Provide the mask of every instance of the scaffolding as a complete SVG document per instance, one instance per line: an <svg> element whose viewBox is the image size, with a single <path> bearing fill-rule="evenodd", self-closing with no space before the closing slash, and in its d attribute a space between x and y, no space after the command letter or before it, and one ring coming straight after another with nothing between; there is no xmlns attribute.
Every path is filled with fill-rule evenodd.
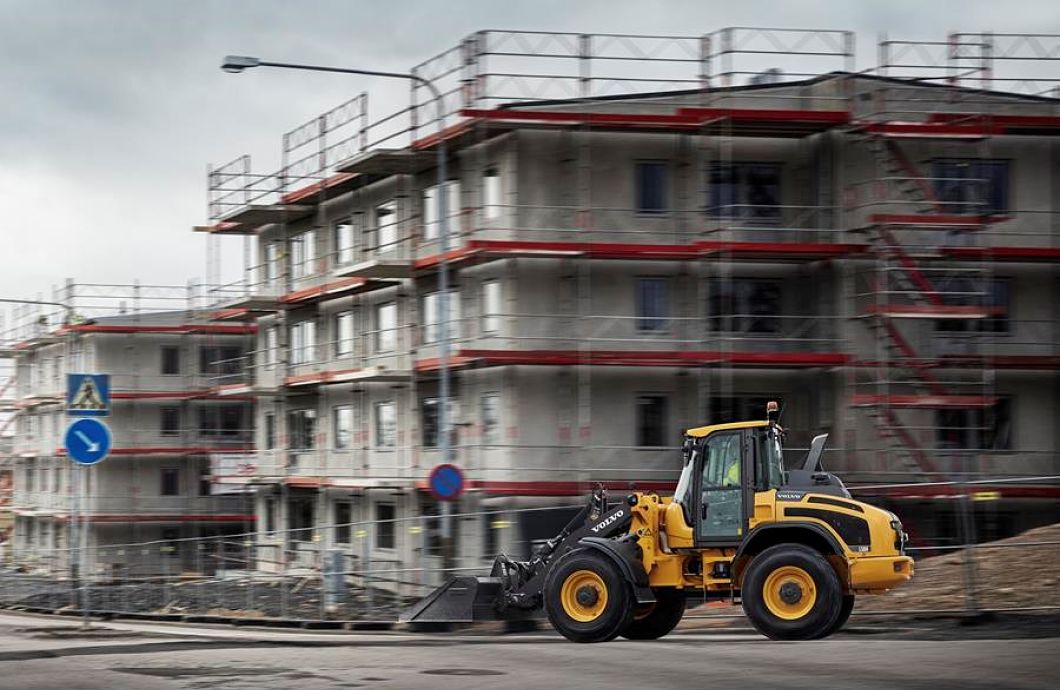
<svg viewBox="0 0 1060 690"><path fill-rule="evenodd" d="M987 32L971 33L953 32L944 41L890 40L884 35L880 37L876 73L882 76L897 77L925 82L944 83L951 86L978 87L983 90L996 90L1008 93L1056 97L1060 79L1056 74L1056 62L1060 60L1060 34L1020 34Z"/></svg>
<svg viewBox="0 0 1060 690"><path fill-rule="evenodd" d="M997 273L994 261L1019 257L1030 262L1053 252L1050 211L1010 207L1007 190L1000 190L990 167L1008 165L993 158L996 137L1014 134L1055 135L1056 104L1046 99L1026 99L1017 110L994 86L1006 93L1050 95L1059 37L985 34L952 34L943 42L880 40L877 73L889 79L864 98L854 136L871 154L873 169L869 179L849 185L845 193L849 227L867 236L872 263L853 279L855 315L870 335L872 356L850 376L855 391L850 402L870 420L887 447L876 454L879 468L905 465L922 476L958 477L1002 471L1000 466L985 467L991 454L1007 446L1008 402L997 394L997 368L1053 369L1056 365L1030 354L1038 349L1025 343L1021 355L999 354L997 334L1010 332L1009 315L1004 299L1010 287ZM1056 342L1052 326L1018 323L1019 331L1038 333L1044 342ZM997 67L1020 59L1022 77L998 76ZM943 93L927 86L937 83L949 86ZM1049 72L1036 74L1033 67L1045 64Z"/></svg>
<svg viewBox="0 0 1060 690"><path fill-rule="evenodd" d="M803 389L808 418L825 430L846 429L836 458L860 481L994 473L970 454L937 447L946 435L981 439L997 406L997 368L1056 370L1055 325L1043 321L999 352L990 331L1005 317L995 302L996 260L1053 263L1060 259L1050 209L1012 209L1002 218L985 203L986 179L960 169L961 161L989 159L997 137L1060 133L1060 116L1045 73L1033 88L1002 75L1003 67L1030 56L1051 69L1054 37L956 33L939 42L880 40L878 65L858 72L852 31L730 28L697 37L483 31L413 68L413 73L435 83L442 95L441 121L420 85L412 85L409 106L371 121L364 94L284 135L282 171L255 179L243 158L211 175L210 236L275 237L282 246L258 267L250 260L232 298L215 302L218 318L267 320L278 328L277 347L297 360L273 362L261 390L283 411L292 395L358 401L357 433L367 437L369 387L401 385L411 400L431 389L440 363L422 334L432 326L417 305L443 260L465 276L495 261L514 268L538 259L559 261L562 291L553 311L528 313L503 296L503 336L492 337L471 317L458 318L453 338L457 396L470 400L475 371L520 366L561 367L557 396L568 424L557 431L558 447L502 444L531 458L518 467L472 440L461 445L485 486L513 472L532 476L537 457L561 457L568 489L629 476L629 468L608 465L629 448L606 449L593 439L592 395L601 367L669 368L693 394L678 405L694 424L713 413L742 416L751 402L772 392L745 373L782 370ZM670 209L655 216L600 200L608 142L632 132L668 147L675 187ZM636 317L596 310L598 266L635 260L694 289L680 296L685 316L668 315L665 335L637 332ZM407 455L394 454L374 476L368 450L348 467L324 450L269 453L269 479L319 487L333 480L414 480L426 465L409 438ZM554 156L559 181L539 180L556 188L531 200L492 181L532 171L497 169L497 151L514 160L523 131L541 138L541 155ZM743 281L766 264L785 265L782 277L817 286L804 312L763 317ZM459 203L452 205L453 249L441 257L430 214L430 198L431 151L443 138L451 148ZM774 176L741 151L769 143L799 168L798 193L762 200L739 197L743 176ZM295 321L329 319L340 301L356 312L354 346L333 335L309 346L285 343ZM380 333L359 296L390 289L404 305L393 328L398 355L377 352ZM372 191L389 182L395 206L382 224ZM959 168L928 170L914 152L925 147ZM299 243L308 224L322 250L307 258ZM481 310L482 295L466 294L463 307ZM638 481L670 481L661 471L637 476ZM349 242L329 236L345 221ZM832 313L812 313L814 301ZM818 389L836 371L840 380Z"/></svg>
<svg viewBox="0 0 1060 690"><path fill-rule="evenodd" d="M118 524L127 525L133 538L142 538L150 527L165 523L177 531L229 521L249 524L243 496L219 495L208 484L211 455L245 454L252 450L252 399L220 396L220 385L244 374L232 364L241 363L244 346L227 347L255 332L253 324L220 324L210 319L208 291L202 285L116 284L79 283L69 279L45 298L11 308L2 337L3 361L10 364L11 447L4 461L14 480L10 506L17 517L14 547L23 564L53 572L68 572L72 562L52 560L49 554L64 553L69 529L80 522L76 475L88 483L85 507L93 522L94 540L104 544ZM114 445L104 471L76 471L66 456L63 438L66 374L100 368L110 375ZM161 463L177 470L173 494L152 495ZM231 428L231 414L222 410L240 406L240 429ZM171 364L167 363L162 343L173 351Z"/></svg>

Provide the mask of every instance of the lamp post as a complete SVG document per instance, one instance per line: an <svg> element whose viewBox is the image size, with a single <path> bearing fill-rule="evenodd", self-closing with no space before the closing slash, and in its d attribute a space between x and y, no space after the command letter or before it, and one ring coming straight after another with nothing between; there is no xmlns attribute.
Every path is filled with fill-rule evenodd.
<svg viewBox="0 0 1060 690"><path fill-rule="evenodd" d="M439 423L440 436L439 447L442 463L450 463L452 454L449 412L450 388L450 327L448 259L449 244L448 199L445 186L447 179L447 153L444 132L444 106L441 94L433 82L416 74L353 68L345 68L265 61L256 57L228 55L223 60L221 70L231 73L240 73L250 68L267 67L307 71L374 76L406 80L421 84L429 90L436 104L439 137L436 152L436 190L441 258L439 265L439 294L437 319L439 324L440 358ZM449 502L442 502L444 543L449 547L451 531L449 516Z"/></svg>

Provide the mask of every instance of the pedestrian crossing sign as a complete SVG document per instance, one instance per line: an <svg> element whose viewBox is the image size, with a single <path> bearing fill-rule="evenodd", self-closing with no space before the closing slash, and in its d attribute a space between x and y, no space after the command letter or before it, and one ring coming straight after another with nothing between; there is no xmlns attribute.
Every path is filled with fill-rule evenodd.
<svg viewBox="0 0 1060 690"><path fill-rule="evenodd" d="M110 387L108 374L92 374L75 373L67 375L66 416L89 417L87 416L110 416Z"/></svg>

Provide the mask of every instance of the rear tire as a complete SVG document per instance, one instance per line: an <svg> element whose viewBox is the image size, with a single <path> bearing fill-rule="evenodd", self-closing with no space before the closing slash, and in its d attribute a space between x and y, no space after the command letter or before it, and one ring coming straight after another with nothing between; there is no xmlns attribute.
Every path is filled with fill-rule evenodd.
<svg viewBox="0 0 1060 690"><path fill-rule="evenodd" d="M631 587L616 565L605 555L589 549L577 549L562 558L552 569L545 584L544 601L546 612L553 627L568 640L587 643L612 640L628 627L634 613L634 608Z"/></svg>
<svg viewBox="0 0 1060 690"><path fill-rule="evenodd" d="M635 611L633 619L620 635L631 640L652 640L660 638L671 632L681 620L684 614L686 606L686 596L684 591L671 588L661 588L654 590L657 603L648 605L641 611Z"/></svg>
<svg viewBox="0 0 1060 690"><path fill-rule="evenodd" d="M764 635L774 640L806 640L824 637L834 632L834 626L840 615L843 604L843 592L839 578L829 562L818 552L802 545L779 545L767 549L753 558L746 571L741 588L744 611L756 629Z"/></svg>

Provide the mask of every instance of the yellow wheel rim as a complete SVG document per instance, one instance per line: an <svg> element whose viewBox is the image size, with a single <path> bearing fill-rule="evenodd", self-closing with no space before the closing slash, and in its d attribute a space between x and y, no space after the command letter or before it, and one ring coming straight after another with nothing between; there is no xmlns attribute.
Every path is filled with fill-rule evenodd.
<svg viewBox="0 0 1060 690"><path fill-rule="evenodd" d="M763 585L763 598L766 606L773 615L785 620L797 620L807 615L812 609L816 601L816 591L813 579L805 570L795 566L782 566L770 573Z"/></svg>
<svg viewBox="0 0 1060 690"><path fill-rule="evenodd" d="M563 583L561 590L561 601L564 611L569 617L578 622L590 622L598 618L606 609L608 601L608 595L607 588L602 578L595 572L588 570L579 570L570 574Z"/></svg>

